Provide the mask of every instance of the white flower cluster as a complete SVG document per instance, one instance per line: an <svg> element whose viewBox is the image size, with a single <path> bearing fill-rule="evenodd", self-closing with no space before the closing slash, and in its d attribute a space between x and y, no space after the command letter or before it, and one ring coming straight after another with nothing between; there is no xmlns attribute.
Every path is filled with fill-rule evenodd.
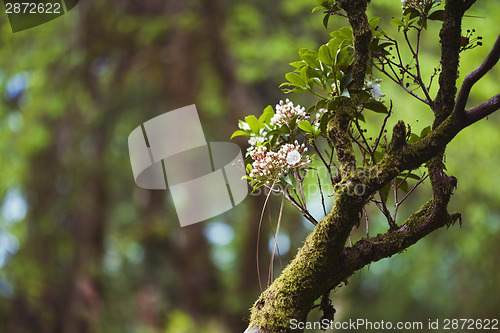
<svg viewBox="0 0 500 333"><path fill-rule="evenodd" d="M428 4L432 2L439 4L441 3L441 0L401 0L402 6L403 4L402 9L405 9L405 7L409 7L421 10L422 12Z"/></svg>
<svg viewBox="0 0 500 333"><path fill-rule="evenodd" d="M264 136L251 136L248 142L251 147L256 147L258 143L264 143L262 142L266 141L265 134L264 132Z"/></svg>
<svg viewBox="0 0 500 333"><path fill-rule="evenodd" d="M372 98L378 101L382 101L383 102L382 98L386 96L384 95L386 94L382 93L380 84L379 83L383 80L379 79L377 79L373 81L375 82L369 81L365 81L365 85L367 89L368 88Z"/></svg>
<svg viewBox="0 0 500 333"><path fill-rule="evenodd" d="M289 123L293 117L298 116L297 123L298 123L302 120L306 120L309 116L305 113L305 108L301 107L298 105L294 107L293 103L287 99L284 103L281 99L279 103L276 106L276 111L275 115L271 118L270 123L272 125L282 126L284 124L289 124Z"/></svg>
<svg viewBox="0 0 500 333"><path fill-rule="evenodd" d="M265 146L261 145L250 152L250 155L254 161L252 164L252 170L249 175L251 178L260 180L263 178L267 179L266 183L274 182L284 176L293 169L297 169L307 167L311 161L310 157L304 154L307 150L304 144L300 145L296 140L293 144L285 144L281 146L278 152L269 151Z"/></svg>

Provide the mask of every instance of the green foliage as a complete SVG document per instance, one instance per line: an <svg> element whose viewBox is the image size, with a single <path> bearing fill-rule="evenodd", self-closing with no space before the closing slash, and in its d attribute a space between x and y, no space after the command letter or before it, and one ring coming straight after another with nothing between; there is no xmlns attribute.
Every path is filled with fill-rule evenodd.
<svg viewBox="0 0 500 333"><path fill-rule="evenodd" d="M392 24L398 27L398 31L402 28L406 32L412 28L419 29L427 29L428 25L427 20L435 20L442 21L443 19L444 10L435 8L441 4L441 1L431 0L418 1L414 0L405 0L403 3L403 19L393 18L391 21Z"/></svg>

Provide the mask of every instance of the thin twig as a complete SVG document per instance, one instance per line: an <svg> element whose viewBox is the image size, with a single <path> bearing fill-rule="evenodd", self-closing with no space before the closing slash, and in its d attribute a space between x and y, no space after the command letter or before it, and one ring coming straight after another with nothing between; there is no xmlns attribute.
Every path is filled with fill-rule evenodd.
<svg viewBox="0 0 500 333"><path fill-rule="evenodd" d="M279 234L279 231L281 223L284 205L284 196L281 203L281 204L279 216L277 224L276 233L273 231L274 241L273 249L271 257L268 275L268 288L273 278L273 271L274 256L277 249L278 253L278 254L280 262L280 267L282 268L281 256L280 256L277 242L278 242L277 238Z"/></svg>
<svg viewBox="0 0 500 333"><path fill-rule="evenodd" d="M321 197L322 205L325 217L327 214L327 213L325 205L325 201L322 189L319 175L317 173L317 176L319 188L320 193Z"/></svg>
<svg viewBox="0 0 500 333"><path fill-rule="evenodd" d="M424 173L420 179L417 182L407 193L401 200L398 204L399 205L401 205L411 194L416 188L419 185L429 176L425 174L425 171Z"/></svg>
<svg viewBox="0 0 500 333"><path fill-rule="evenodd" d="M316 144L316 142L313 142L313 147L316 151L321 160L327 169L328 172L332 183L332 187L334 185L334 181L333 176L331 172L331 160L329 165L328 163L327 163L321 154Z"/></svg>
<svg viewBox="0 0 500 333"><path fill-rule="evenodd" d="M270 190L266 197L266 199L264 203L260 218L259 223L257 238L256 255L257 275L258 275L259 285L262 292L263 290L261 280L259 262L259 251L260 235L263 217L265 210L266 207L269 200L270 194L272 193ZM271 188L273 187L275 183L274 182Z"/></svg>
<svg viewBox="0 0 500 333"><path fill-rule="evenodd" d="M285 190L286 191L282 191L282 192L287 200L303 214L303 216L315 226L318 224L318 221L306 210L302 207L300 205L288 192L288 185ZM294 191L297 196L298 197L297 193Z"/></svg>
<svg viewBox="0 0 500 333"><path fill-rule="evenodd" d="M395 229L398 227L397 226L394 221L393 221L390 213L388 209L382 194L381 190L379 190L378 193L380 197L380 201L381 205L377 205L386 218L389 224L390 229Z"/></svg>
<svg viewBox="0 0 500 333"><path fill-rule="evenodd" d="M392 112L392 99L390 102L390 107L388 113L384 118L382 126L380 130L380 132L374 144L373 149L374 154L382 137L384 133L385 128L389 117L391 116ZM376 163L375 158L373 158L373 163ZM370 166L372 163L372 161L370 161Z"/></svg>
<svg viewBox="0 0 500 333"><path fill-rule="evenodd" d="M400 83L400 82L396 80L387 73L387 71L386 71L375 64L375 66L377 69L388 77L393 81L403 88L406 92L420 101L426 104L429 104L426 100L416 94L405 86Z"/></svg>
<svg viewBox="0 0 500 333"><path fill-rule="evenodd" d="M367 212L365 207L364 206L363 211L365 215L365 220L366 232L366 236L369 237L369 220Z"/></svg>

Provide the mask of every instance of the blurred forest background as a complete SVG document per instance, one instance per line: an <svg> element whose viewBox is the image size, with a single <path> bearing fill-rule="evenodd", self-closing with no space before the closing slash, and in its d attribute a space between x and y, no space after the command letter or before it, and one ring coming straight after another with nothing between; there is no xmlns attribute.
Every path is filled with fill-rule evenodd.
<svg viewBox="0 0 500 333"><path fill-rule="evenodd" d="M144 191L135 185L130 165L127 143L129 133L143 122L168 111L196 103L208 141L228 141L239 120L287 97L307 107L312 101L303 96L285 96L278 87L302 47L315 48L329 40L329 32L346 24L343 18L332 17L328 31L321 25L321 13L310 14L315 1L167 0L85 0L65 16L33 29L13 34L5 13L0 14L0 332L145 332L244 332L250 307L260 293L256 260L259 219L265 196L253 194L230 213L181 229L168 191ZM437 318L500 318L500 153L500 115L495 114L460 133L447 150L447 171L458 178L458 187L449 210L463 212L463 227L439 230L400 255L376 263L351 277L348 286L332 294L337 320L364 318L374 321L425 321ZM482 0L467 13L484 18L465 18L463 29L475 29L485 45L462 53L460 79L482 62L499 33L500 3L496 0ZM404 119L417 134L431 122L430 111L385 79L381 85L388 98L393 100L395 114L391 120ZM290 207L286 207L279 237L281 261L285 266L312 227ZM270 222L276 223L281 199L273 196L260 233L259 260L263 288L267 283L272 237ZM439 62L438 23L433 22L424 38L424 72L430 75ZM475 86L470 104L475 105L499 92L500 67L496 68ZM390 18L401 14L400 1L378 0L371 3L371 15L383 17L379 26L392 33L397 29L389 24ZM401 220L428 199L429 190L422 186L400 216ZM372 214L369 233L373 235L386 228L382 215ZM376 115L366 121L375 128L383 119ZM275 276L281 271L279 258L275 258ZM361 237L365 232L363 225L352 237ZM314 309L309 318L318 320L320 313ZM245 140L238 141L243 149L247 146Z"/></svg>

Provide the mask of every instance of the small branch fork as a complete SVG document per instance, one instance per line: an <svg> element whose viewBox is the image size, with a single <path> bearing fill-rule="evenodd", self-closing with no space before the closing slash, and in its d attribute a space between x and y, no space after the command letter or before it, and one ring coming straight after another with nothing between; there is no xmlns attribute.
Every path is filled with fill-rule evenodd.
<svg viewBox="0 0 500 333"><path fill-rule="evenodd" d="M500 35L499 35L490 52L482 64L466 76L459 91L453 112L457 118L461 120L467 126L487 116L498 109L500 106L500 94L495 96L475 107L465 111L466 104L471 90L473 86L477 82L496 65L500 57Z"/></svg>

